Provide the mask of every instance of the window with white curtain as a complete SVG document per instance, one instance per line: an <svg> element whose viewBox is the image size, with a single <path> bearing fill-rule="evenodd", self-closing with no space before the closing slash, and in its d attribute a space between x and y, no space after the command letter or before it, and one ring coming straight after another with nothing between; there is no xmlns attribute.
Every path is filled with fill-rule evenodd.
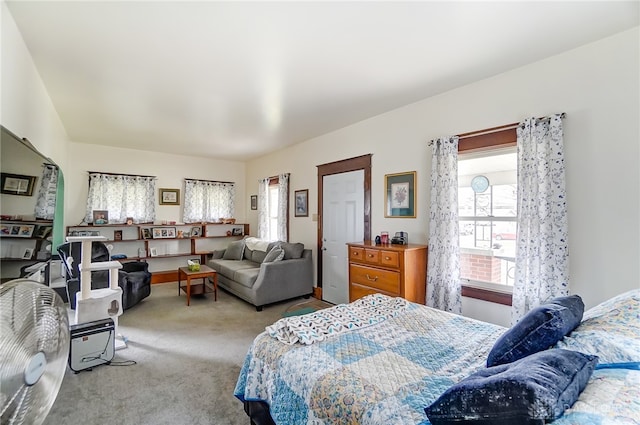
<svg viewBox="0 0 640 425"><path fill-rule="evenodd" d="M259 181L258 200L258 238L274 241L279 240L284 241L288 241L289 178L289 174L287 173L272 177L264 178Z"/></svg>
<svg viewBox="0 0 640 425"><path fill-rule="evenodd" d="M183 220L187 223L204 222L213 222L223 218L233 218L235 213L235 183L185 179L185 191Z"/></svg>
<svg viewBox="0 0 640 425"><path fill-rule="evenodd" d="M108 210L108 223L125 223L128 217L132 217L134 222L141 223L153 222L155 218L155 177L149 176L127 175L99 173L89 173L89 187L85 219L86 222L93 222L93 210Z"/></svg>

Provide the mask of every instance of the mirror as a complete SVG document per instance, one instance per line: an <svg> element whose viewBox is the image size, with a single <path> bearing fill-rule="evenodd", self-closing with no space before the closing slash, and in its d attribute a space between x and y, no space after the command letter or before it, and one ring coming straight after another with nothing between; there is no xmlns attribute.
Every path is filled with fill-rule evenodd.
<svg viewBox="0 0 640 425"><path fill-rule="evenodd" d="M0 156L1 163L0 198L0 265L2 282L24 276L26 268L37 263L47 263L51 258L53 242L56 240L54 232L59 226L53 226L63 218L57 217L56 210L62 207L62 202L58 201L59 187L62 182L62 176L59 168L53 161L39 153L28 140L20 138L1 125Z"/></svg>

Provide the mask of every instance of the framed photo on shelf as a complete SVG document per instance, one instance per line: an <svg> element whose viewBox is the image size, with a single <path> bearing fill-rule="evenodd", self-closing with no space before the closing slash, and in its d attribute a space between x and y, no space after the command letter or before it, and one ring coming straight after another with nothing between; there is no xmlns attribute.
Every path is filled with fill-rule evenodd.
<svg viewBox="0 0 640 425"><path fill-rule="evenodd" d="M52 230L52 226L38 225L37 225L32 236L36 238L44 239L48 237Z"/></svg>
<svg viewBox="0 0 640 425"><path fill-rule="evenodd" d="M239 236L243 235L243 229L241 228L233 228L231 233L233 237L234 236Z"/></svg>
<svg viewBox="0 0 640 425"><path fill-rule="evenodd" d="M105 225L109 223L109 215L107 210L94 210L92 211L93 221L93 225Z"/></svg>
<svg viewBox="0 0 640 425"><path fill-rule="evenodd" d="M251 195L250 200L250 206L251 210L257 210L257 195Z"/></svg>
<svg viewBox="0 0 640 425"><path fill-rule="evenodd" d="M35 176L21 175L17 174L5 173L1 173L0 190L1 193L25 196L32 196L35 184L36 178Z"/></svg>
<svg viewBox="0 0 640 425"><path fill-rule="evenodd" d="M151 229L147 228L142 228L141 231L141 238L144 239L151 239L153 238L152 234Z"/></svg>
<svg viewBox="0 0 640 425"><path fill-rule="evenodd" d="M156 257L158 256L158 252L156 247L152 247L151 249L150 247L150 256L152 257Z"/></svg>
<svg viewBox="0 0 640 425"><path fill-rule="evenodd" d="M295 217L308 217L308 188L303 190L299 190L295 191Z"/></svg>
<svg viewBox="0 0 640 425"><path fill-rule="evenodd" d="M8 236L28 238L32 237L36 225L10 225L10 232ZM2 234L7 235L3 228Z"/></svg>
<svg viewBox="0 0 640 425"><path fill-rule="evenodd" d="M33 254L33 249L31 248L25 248L23 252L22 259L28 260L32 258Z"/></svg>
<svg viewBox="0 0 640 425"><path fill-rule="evenodd" d="M152 228L152 239L175 238L176 236L176 228L174 227L154 227L156 228Z"/></svg>
<svg viewBox="0 0 640 425"><path fill-rule="evenodd" d="M192 227L191 230L191 237L198 237L202 236L201 233L201 228L199 227Z"/></svg>
<svg viewBox="0 0 640 425"><path fill-rule="evenodd" d="M159 197L160 205L180 205L180 189L175 189L159 188Z"/></svg>
<svg viewBox="0 0 640 425"><path fill-rule="evenodd" d="M117 241L121 241L123 237L123 231L121 230L114 230L114 240Z"/></svg>
<svg viewBox="0 0 640 425"><path fill-rule="evenodd" d="M394 218L416 218L416 171L402 173L390 174L385 174L385 217Z"/></svg>

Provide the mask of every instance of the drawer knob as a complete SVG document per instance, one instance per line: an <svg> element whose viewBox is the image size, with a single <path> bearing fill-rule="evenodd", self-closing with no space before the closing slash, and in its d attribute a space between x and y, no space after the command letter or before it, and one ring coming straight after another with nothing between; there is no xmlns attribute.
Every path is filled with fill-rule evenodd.
<svg viewBox="0 0 640 425"><path fill-rule="evenodd" d="M375 256L373 254L369 254L368 257L371 258Z"/></svg>
<svg viewBox="0 0 640 425"><path fill-rule="evenodd" d="M373 281L373 282L377 281L378 277L376 276L372 278L373 277L370 277L367 273L366 276L369 281Z"/></svg>
<svg viewBox="0 0 640 425"><path fill-rule="evenodd" d="M385 259L386 260L390 260L390 257L386 256Z"/></svg>

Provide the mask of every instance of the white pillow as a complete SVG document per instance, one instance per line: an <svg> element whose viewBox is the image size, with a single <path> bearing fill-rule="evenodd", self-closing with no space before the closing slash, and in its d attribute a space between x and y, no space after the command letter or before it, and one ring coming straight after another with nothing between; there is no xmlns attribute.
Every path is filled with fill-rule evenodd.
<svg viewBox="0 0 640 425"><path fill-rule="evenodd" d="M262 263L266 263L280 261L284 258L285 253L283 249L277 246L270 250L265 257Z"/></svg>

